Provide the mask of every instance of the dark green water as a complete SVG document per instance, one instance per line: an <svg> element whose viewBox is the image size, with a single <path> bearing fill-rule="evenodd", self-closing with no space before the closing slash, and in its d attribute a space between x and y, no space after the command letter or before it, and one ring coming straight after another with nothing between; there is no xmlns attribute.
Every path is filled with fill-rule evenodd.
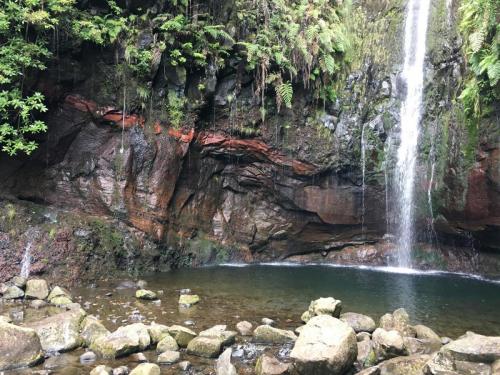
<svg viewBox="0 0 500 375"><path fill-rule="evenodd" d="M300 314L307 309L311 300L321 297L332 296L343 301L343 312L354 311L372 316L376 321L385 313L404 306L414 323L427 324L442 335L456 337L469 330L488 335L500 335L500 284L449 274L406 274L383 272L366 269L319 266L270 266L261 265L241 267L226 266L179 270L147 276L148 288L154 290L163 290L162 305L148 308L145 315L170 325L173 320L180 324L186 319L193 319L198 327L205 327L219 323L232 324L244 319L258 323L264 316L280 320L283 325L293 327L300 325ZM202 298L201 303L189 311L179 310L176 304L177 289L190 288ZM132 295L134 291L120 291L126 295ZM155 309L163 311L159 317Z"/></svg>

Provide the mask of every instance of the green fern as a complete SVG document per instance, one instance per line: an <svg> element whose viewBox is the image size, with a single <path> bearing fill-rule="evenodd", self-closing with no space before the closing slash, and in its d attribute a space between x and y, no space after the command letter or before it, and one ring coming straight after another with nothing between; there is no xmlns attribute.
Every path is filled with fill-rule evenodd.
<svg viewBox="0 0 500 375"><path fill-rule="evenodd" d="M292 82L283 82L275 87L277 98L279 98L279 102L284 104L287 108L291 108L292 106L293 92L293 87L291 83ZM278 110L279 112L279 107Z"/></svg>

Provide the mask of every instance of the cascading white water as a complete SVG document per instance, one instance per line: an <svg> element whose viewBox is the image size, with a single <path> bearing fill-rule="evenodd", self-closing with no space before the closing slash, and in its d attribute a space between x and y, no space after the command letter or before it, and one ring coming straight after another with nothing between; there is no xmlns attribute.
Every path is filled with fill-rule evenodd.
<svg viewBox="0 0 500 375"><path fill-rule="evenodd" d="M400 143L397 156L396 177L397 200L398 250L398 266L402 267L411 268L411 255L414 236L413 225L414 207L414 195L415 175L417 156L417 147L419 136L419 126L421 118L423 96L424 62L426 51L426 38L430 4L430 0L409 0L406 19L404 41L404 49L405 53L402 77L407 91L402 105L400 114L401 128Z"/></svg>
<svg viewBox="0 0 500 375"><path fill-rule="evenodd" d="M362 237L365 238L365 217L366 213L365 200L366 184L365 186L366 163L366 151L365 128L365 123L362 127L361 140L361 151L362 173L362 210L361 223Z"/></svg>
<svg viewBox="0 0 500 375"><path fill-rule="evenodd" d="M25 250L21 264L21 269L20 276L26 278L28 278L30 273L31 259L31 251L32 243L30 239L27 244L25 248Z"/></svg>

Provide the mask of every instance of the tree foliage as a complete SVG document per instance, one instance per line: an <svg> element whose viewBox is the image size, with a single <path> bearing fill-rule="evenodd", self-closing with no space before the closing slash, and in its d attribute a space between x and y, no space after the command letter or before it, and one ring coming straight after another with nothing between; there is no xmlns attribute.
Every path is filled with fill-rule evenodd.
<svg viewBox="0 0 500 375"><path fill-rule="evenodd" d="M500 99L500 24L497 22L498 18L499 4L498 0L470 0L463 3L460 9L461 15L460 29L464 37L464 46L470 72L460 97L464 105L466 115L470 118L476 120L490 113L493 103Z"/></svg>

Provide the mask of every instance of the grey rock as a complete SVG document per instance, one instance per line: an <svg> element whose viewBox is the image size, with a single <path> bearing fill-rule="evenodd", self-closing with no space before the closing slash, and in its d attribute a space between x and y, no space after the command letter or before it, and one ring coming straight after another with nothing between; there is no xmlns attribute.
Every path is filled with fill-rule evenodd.
<svg viewBox="0 0 500 375"><path fill-rule="evenodd" d="M161 353L158 357L157 362L160 364L172 364L178 362L180 359L180 353L176 351L169 351L171 350Z"/></svg>
<svg viewBox="0 0 500 375"><path fill-rule="evenodd" d="M362 314L348 312L340 315L340 320L345 322L354 329L355 333L363 332L367 332L371 333L376 329L376 325L374 320L370 317Z"/></svg>
<svg viewBox="0 0 500 375"><path fill-rule="evenodd" d="M29 299L34 299L43 300L47 298L49 294L49 289L48 285L46 281L42 279L32 279L28 280L26 284L25 297Z"/></svg>
<svg viewBox="0 0 500 375"><path fill-rule="evenodd" d="M252 334L252 330L253 326L250 322L246 321L242 321L236 324L236 328L241 336L251 336Z"/></svg>
<svg viewBox="0 0 500 375"><path fill-rule="evenodd" d="M216 375L237 375L237 372L235 367L231 362L231 358L232 350L231 348L227 348L219 357L216 362Z"/></svg>
<svg viewBox="0 0 500 375"><path fill-rule="evenodd" d="M0 371L14 369L22 367L32 366L44 360L43 352L39 337L33 329L21 327L0 321Z"/></svg>
<svg viewBox="0 0 500 375"><path fill-rule="evenodd" d="M254 341L262 343L268 343L281 344L294 341L298 338L292 331L275 328L268 325L261 325L256 328L253 333Z"/></svg>
<svg viewBox="0 0 500 375"><path fill-rule="evenodd" d="M387 331L381 328L377 328L372 335L372 341L373 339L375 353L378 361L393 358L398 356L407 355L407 351L404 345L404 341L402 336L399 332L395 330Z"/></svg>

